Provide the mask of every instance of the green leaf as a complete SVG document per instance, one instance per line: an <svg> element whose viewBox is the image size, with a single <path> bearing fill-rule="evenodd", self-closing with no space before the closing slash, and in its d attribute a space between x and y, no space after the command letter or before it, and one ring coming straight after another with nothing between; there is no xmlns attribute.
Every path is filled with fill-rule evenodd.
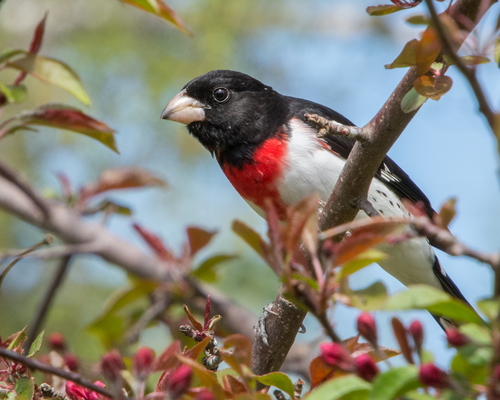
<svg viewBox="0 0 500 400"><path fill-rule="evenodd" d="M490 321L494 320L497 318L499 311L500 313L499 301L494 299L484 299L477 302L477 306L486 316Z"/></svg>
<svg viewBox="0 0 500 400"><path fill-rule="evenodd" d="M327 382L317 387L304 397L304 400L334 400L349 395L356 394L355 398L359 400L366 399L370 390L373 385L358 377L353 375L349 375L327 381Z"/></svg>
<svg viewBox="0 0 500 400"><path fill-rule="evenodd" d="M24 71L43 81L47 82L59 87L73 95L77 99L89 107L90 100L78 76L74 70L65 63L55 59L40 56L33 54L27 54L23 57L9 62L8 66Z"/></svg>
<svg viewBox="0 0 500 400"><path fill-rule="evenodd" d="M394 13L403 9L404 8L394 5L380 5L378 6L368 6L366 10L369 15L374 16L381 16L390 14Z"/></svg>
<svg viewBox="0 0 500 400"><path fill-rule="evenodd" d="M11 58L20 54L28 54L28 52L24 50L18 49L14 49L16 50L6 50L0 53L0 64L5 63L3 62L7 61Z"/></svg>
<svg viewBox="0 0 500 400"><path fill-rule="evenodd" d="M494 50L494 58L495 62L499 65L500 68L500 34L495 41Z"/></svg>
<svg viewBox="0 0 500 400"><path fill-rule="evenodd" d="M381 281L378 281L364 289L352 291L349 294L352 305L357 308L363 311L370 311L379 310L383 305L387 299L388 295L387 290L385 286Z"/></svg>
<svg viewBox="0 0 500 400"><path fill-rule="evenodd" d="M18 332L14 338L10 343L7 349L9 350L13 350L26 340L27 336L25 332L26 330L26 325L22 330Z"/></svg>
<svg viewBox="0 0 500 400"><path fill-rule="evenodd" d="M484 56L476 55L469 55L461 57L461 59L465 65L470 65L468 66L474 65L490 63L490 59Z"/></svg>
<svg viewBox="0 0 500 400"><path fill-rule="evenodd" d="M40 349L43 341L44 331L42 331L36 338L31 345L28 353L28 357L33 357Z"/></svg>
<svg viewBox="0 0 500 400"><path fill-rule="evenodd" d="M457 299L454 298L449 301L437 304L427 307L427 310L433 314L443 315L451 318L456 321L461 322L468 322L480 325L485 323L476 312L471 307Z"/></svg>
<svg viewBox="0 0 500 400"><path fill-rule="evenodd" d="M158 16L163 19L171 23L184 33L189 36L193 36L191 32L187 28L183 22L177 14L161 0L120 0L123 2L133 6L142 10L153 14Z"/></svg>
<svg viewBox="0 0 500 400"><path fill-rule="evenodd" d="M433 396L425 393L420 393L417 391L411 391L413 392L406 393L404 398L408 400L434 400L437 398Z"/></svg>
<svg viewBox="0 0 500 400"><path fill-rule="evenodd" d="M215 267L224 262L237 258L237 256L233 255L221 254L223 255L217 255L209 258L204 261L197 269L192 272L192 275L206 282L213 282L217 280L217 273Z"/></svg>
<svg viewBox="0 0 500 400"><path fill-rule="evenodd" d="M417 367L413 365L408 365L408 366L393 368L377 376L373 383L373 388L368 396L368 400L389 400L394 399L409 391L410 391L423 386L422 385L418 377L419 373Z"/></svg>
<svg viewBox="0 0 500 400"><path fill-rule="evenodd" d="M241 238L255 251L266 261L266 257L264 253L263 248L265 246L265 242L257 232L243 222L238 220L234 220L232 224L231 229Z"/></svg>
<svg viewBox="0 0 500 400"><path fill-rule="evenodd" d="M421 14L417 15L415 15L411 16L406 19L406 22L413 25L428 25L430 21L429 17L425 15Z"/></svg>
<svg viewBox="0 0 500 400"><path fill-rule="evenodd" d="M401 102L401 108L404 113L409 113L418 109L427 101L427 97L421 96L413 87L404 97Z"/></svg>
<svg viewBox="0 0 500 400"><path fill-rule="evenodd" d="M385 65L385 69L402 68L411 67L416 65L416 53L419 41L417 39L413 39L405 44L404 48L394 61L390 64Z"/></svg>
<svg viewBox="0 0 500 400"><path fill-rule="evenodd" d="M274 372L255 377L257 381L268 386L274 386L288 394L293 400L294 396L294 386L291 379L285 374L280 372Z"/></svg>
<svg viewBox="0 0 500 400"><path fill-rule="evenodd" d="M31 378L26 377L22 377L16 381L15 387L15 391L17 395L17 399L15 400L30 400L33 398L34 392L34 384Z"/></svg>
<svg viewBox="0 0 500 400"><path fill-rule="evenodd" d="M441 290L427 285L410 285L407 290L394 295L389 298L385 306L385 310L397 310L420 309L425 309L430 306L451 300L451 297Z"/></svg>
<svg viewBox="0 0 500 400"><path fill-rule="evenodd" d="M473 365L467 361L467 360L460 352L455 355L452 361L451 366L452 371L460 373L464 375L471 384L476 384L481 385L485 384L487 376L487 369L485 365L481 366Z"/></svg>
<svg viewBox="0 0 500 400"><path fill-rule="evenodd" d="M376 263L387 258L387 256L384 252L375 249L371 249L364 252L357 256L353 260L342 266L342 267L336 277L337 281L339 281L343 278L348 276L374 263Z"/></svg>
<svg viewBox="0 0 500 400"><path fill-rule="evenodd" d="M442 291L436 288L426 285L410 285L407 290L390 297L386 303L384 309L389 310L398 310L425 309L432 313L449 317L457 321L474 323L479 324L483 324L482 320L472 308Z"/></svg>
<svg viewBox="0 0 500 400"><path fill-rule="evenodd" d="M18 86L10 85L5 85L0 82L0 92L2 92L10 103L17 103L25 101L28 97L27 90L26 86L22 85L16 85Z"/></svg>

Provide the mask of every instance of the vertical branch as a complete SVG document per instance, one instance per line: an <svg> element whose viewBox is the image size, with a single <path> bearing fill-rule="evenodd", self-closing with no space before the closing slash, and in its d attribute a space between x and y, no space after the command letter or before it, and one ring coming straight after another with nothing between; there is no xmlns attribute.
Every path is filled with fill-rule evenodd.
<svg viewBox="0 0 500 400"><path fill-rule="evenodd" d="M24 346L26 352L28 350L41 329L47 314L52 304L56 294L66 274L72 255L67 255L62 258L53 277L52 281L45 294L31 323L28 328L28 337Z"/></svg>

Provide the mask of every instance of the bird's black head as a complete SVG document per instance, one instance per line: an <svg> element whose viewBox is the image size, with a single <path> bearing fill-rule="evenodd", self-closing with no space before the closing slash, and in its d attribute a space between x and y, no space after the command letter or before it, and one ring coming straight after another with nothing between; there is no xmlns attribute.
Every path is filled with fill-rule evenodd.
<svg viewBox="0 0 500 400"><path fill-rule="evenodd" d="M183 90L172 99L164 110L161 117L186 124L189 131L195 137L212 153L216 152L222 157L231 158L234 164L240 164L250 158L255 148L266 139L277 134L288 119L289 110L286 99L270 87L245 74L227 70L214 70L194 79L184 86Z"/></svg>

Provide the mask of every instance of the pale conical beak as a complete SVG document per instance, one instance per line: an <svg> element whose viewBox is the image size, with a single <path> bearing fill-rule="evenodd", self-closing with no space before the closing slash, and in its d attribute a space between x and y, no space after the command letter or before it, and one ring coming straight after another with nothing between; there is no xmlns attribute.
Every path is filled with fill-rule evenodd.
<svg viewBox="0 0 500 400"><path fill-rule="evenodd" d="M178 122L187 125L196 121L203 121L205 118L205 114L204 110L207 106L187 95L186 90L182 90L169 102L161 114L161 118L164 119Z"/></svg>

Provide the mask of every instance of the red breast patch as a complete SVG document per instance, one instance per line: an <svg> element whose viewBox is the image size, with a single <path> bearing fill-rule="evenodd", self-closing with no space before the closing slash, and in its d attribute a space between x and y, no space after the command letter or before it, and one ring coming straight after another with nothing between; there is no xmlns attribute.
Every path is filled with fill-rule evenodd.
<svg viewBox="0 0 500 400"><path fill-rule="evenodd" d="M278 181L283 175L283 171L287 150L287 141L279 138L273 138L267 140L255 151L252 162L246 164L241 168L234 167L229 165L222 165L222 170L233 186L244 199L253 203L264 210L264 199L269 198L272 200L280 219L284 219L286 215L286 206L280 196L277 187Z"/></svg>

